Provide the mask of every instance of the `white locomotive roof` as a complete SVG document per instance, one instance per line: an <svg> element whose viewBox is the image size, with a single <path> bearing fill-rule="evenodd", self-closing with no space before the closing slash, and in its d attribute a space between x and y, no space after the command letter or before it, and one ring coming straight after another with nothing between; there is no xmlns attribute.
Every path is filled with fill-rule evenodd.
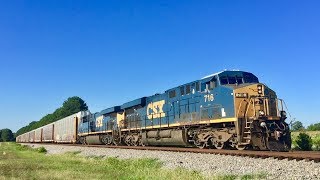
<svg viewBox="0 0 320 180"><path fill-rule="evenodd" d="M219 74L225 71L226 70L222 71L209 75L206 76L201 79L205 79Z"/></svg>

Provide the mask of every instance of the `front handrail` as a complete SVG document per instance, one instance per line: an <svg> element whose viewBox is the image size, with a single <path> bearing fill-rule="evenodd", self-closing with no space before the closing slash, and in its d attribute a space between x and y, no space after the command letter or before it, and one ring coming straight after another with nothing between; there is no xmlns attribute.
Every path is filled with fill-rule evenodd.
<svg viewBox="0 0 320 180"><path fill-rule="evenodd" d="M248 113L252 103L253 109L253 117L258 117L257 114L257 110L255 105L256 99L261 100L259 99L263 99L263 109L267 116L270 115L270 106L268 101L267 100L271 101L271 98L266 96L250 96L249 100L249 104L246 109L244 116L246 118L248 118ZM280 111L283 111L285 103L283 99L275 98L274 99L276 103L276 113L279 118L280 116ZM242 100L239 107L238 114L239 116L240 108L245 100ZM280 108L279 106L280 103Z"/></svg>

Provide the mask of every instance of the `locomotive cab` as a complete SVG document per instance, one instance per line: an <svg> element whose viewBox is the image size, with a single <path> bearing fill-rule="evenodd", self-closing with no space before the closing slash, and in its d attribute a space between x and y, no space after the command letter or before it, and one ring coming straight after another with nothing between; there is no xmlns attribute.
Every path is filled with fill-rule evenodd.
<svg viewBox="0 0 320 180"><path fill-rule="evenodd" d="M259 82L258 78L251 73L242 71L223 71L203 78L201 90L204 100L200 109L201 121L208 119L213 123L209 129L200 131L194 141L203 143L196 143L196 146L200 147L204 144L205 147L209 147L213 144L217 148L224 148L227 146L241 150L251 148L262 150L287 151L291 149L291 139L288 125L285 121L286 117L286 113L283 109L283 101L279 99L274 91L265 85ZM209 142L208 138L202 138L203 134L213 139Z"/></svg>
<svg viewBox="0 0 320 180"><path fill-rule="evenodd" d="M257 78L251 77L252 82L248 83L245 82L245 78L243 79L245 83L240 86L235 86L233 96L234 94L235 114L238 119L237 125L239 130L237 135L239 144L242 144L244 148L248 145L252 146L256 149L265 150L286 151L290 150L291 142L289 127L285 120L287 118L283 106L283 100L279 99L274 91L262 83L259 83Z"/></svg>

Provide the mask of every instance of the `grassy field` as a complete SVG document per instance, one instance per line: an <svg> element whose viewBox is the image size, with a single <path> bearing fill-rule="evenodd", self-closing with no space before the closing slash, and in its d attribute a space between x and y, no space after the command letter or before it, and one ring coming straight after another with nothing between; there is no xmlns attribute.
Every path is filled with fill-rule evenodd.
<svg viewBox="0 0 320 180"><path fill-rule="evenodd" d="M311 136L312 139L318 136L320 136L320 131L304 131L310 136ZM294 131L296 132L291 132L291 136L293 140L294 139L299 135L300 131Z"/></svg>
<svg viewBox="0 0 320 180"><path fill-rule="evenodd" d="M69 153L61 155L45 155L46 150L44 148L32 149L28 147L13 143L0 143L0 179L87 179L166 179L205 179L199 172L182 169L177 169L171 170L162 168L162 163L157 160L153 159L125 160L121 160L114 158L110 158L104 159L100 157L87 157L77 156L78 152ZM208 178L211 179L258 179L265 178L265 175L249 175L251 174L242 176L228 175Z"/></svg>
<svg viewBox="0 0 320 180"><path fill-rule="evenodd" d="M296 148L297 145L296 142L295 142L299 134L299 133L304 132L308 134L314 142L315 139L320 137L320 131L294 131L296 132L291 132L292 143L292 147L293 149ZM314 149L314 146L313 147Z"/></svg>

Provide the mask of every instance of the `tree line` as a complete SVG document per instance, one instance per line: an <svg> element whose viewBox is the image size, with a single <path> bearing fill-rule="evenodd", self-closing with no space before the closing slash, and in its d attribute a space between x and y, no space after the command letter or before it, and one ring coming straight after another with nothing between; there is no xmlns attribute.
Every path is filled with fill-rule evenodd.
<svg viewBox="0 0 320 180"><path fill-rule="evenodd" d="M0 132L0 142L6 142L13 141L15 140L13 132L9 129L5 128L7 129L1 129Z"/></svg>
<svg viewBox="0 0 320 180"><path fill-rule="evenodd" d="M18 136L25 133L38 128L46 125L76 113L80 111L84 111L88 110L88 107L84 101L80 97L74 96L75 97L70 97L63 103L62 107L59 108L54 111L53 113L49 114L48 114L43 117L38 121L33 121L26 126L25 126L21 128L16 132L16 136Z"/></svg>
<svg viewBox="0 0 320 180"><path fill-rule="evenodd" d="M299 131L303 130L312 131L320 131L320 123L318 123L312 124L307 127L303 127L305 126L301 123L303 122L297 121L296 121L292 123L291 126L291 130L294 131Z"/></svg>

